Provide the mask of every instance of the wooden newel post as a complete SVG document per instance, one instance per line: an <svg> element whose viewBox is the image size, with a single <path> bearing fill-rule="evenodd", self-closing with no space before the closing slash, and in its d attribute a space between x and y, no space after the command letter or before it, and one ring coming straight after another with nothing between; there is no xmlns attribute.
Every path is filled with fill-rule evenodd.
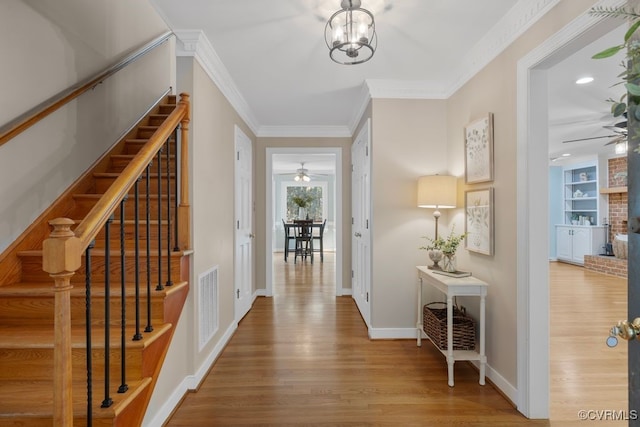
<svg viewBox="0 0 640 427"><path fill-rule="evenodd" d="M178 215L181 219L179 223L178 238L178 244L181 249L186 249L190 248L190 225L191 219L190 215L189 192L189 136L190 108L189 95L185 93L181 93L179 103L187 106L185 117L181 121L180 174L180 202Z"/></svg>
<svg viewBox="0 0 640 427"><path fill-rule="evenodd" d="M43 270L49 273L54 280L55 305L54 320L54 426L73 426L73 420L71 323L70 294L72 287L70 280L76 270L80 268L82 251L80 241L71 230L74 221L66 218L58 218L48 222L53 228L49 238L43 242Z"/></svg>

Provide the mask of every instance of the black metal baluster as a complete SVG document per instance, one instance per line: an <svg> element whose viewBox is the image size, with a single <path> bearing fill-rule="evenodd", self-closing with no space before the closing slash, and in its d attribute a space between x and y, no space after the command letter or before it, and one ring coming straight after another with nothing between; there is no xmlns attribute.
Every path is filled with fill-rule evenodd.
<svg viewBox="0 0 640 427"><path fill-rule="evenodd" d="M109 329L110 321L110 226L113 220L113 216L105 223L105 257L104 261L105 267L105 343L105 356L104 354L105 368L105 397L101 405L102 408L110 407L113 403L113 401L110 397L109 393L110 363L110 327Z"/></svg>
<svg viewBox="0 0 640 427"><path fill-rule="evenodd" d="M158 283L155 290L163 290L164 286L162 282L162 226L161 222L162 216L162 182L161 178L162 162L161 155L163 150L161 147L158 152L157 167L157 182L158 192L157 196L158 202L158 223L157 227L158 235Z"/></svg>
<svg viewBox="0 0 640 427"><path fill-rule="evenodd" d="M135 255L135 263L134 267L135 275L135 332L133 338L134 341L141 340L143 337L140 331L140 271L139 267L140 259L139 239L140 241L139 231L139 182L141 178L139 176L134 185L135 200L134 201L134 233Z"/></svg>
<svg viewBox="0 0 640 427"><path fill-rule="evenodd" d="M171 137L169 137L166 142L167 150L166 170L167 178L167 277L166 286L172 286L173 282L171 279L171 210L171 180L170 159L171 149L170 151L171 143ZM158 178L160 179L160 174Z"/></svg>
<svg viewBox="0 0 640 427"><path fill-rule="evenodd" d="M180 250L178 243L178 223L179 219L178 210L178 199L179 177L180 177L179 170L178 156L179 150L178 138L180 125L174 129L175 152L174 157L175 188L174 197L174 215L175 213L174 222L174 252L179 252Z"/></svg>
<svg viewBox="0 0 640 427"><path fill-rule="evenodd" d="M128 390L128 386L126 383L126 340L125 336L126 320L126 268L125 245L125 204L127 197L125 196L120 205L120 235L121 285L121 384L118 389L118 393L124 393ZM105 324L108 329L110 324Z"/></svg>
<svg viewBox="0 0 640 427"><path fill-rule="evenodd" d="M87 427L92 427L92 408L93 404L92 385L92 342L91 319L91 281L92 277L91 268L91 249L93 249L95 245L95 241L90 243L85 252L85 306L86 338L86 348L87 392Z"/></svg>
<svg viewBox="0 0 640 427"><path fill-rule="evenodd" d="M151 212L150 203L150 182L151 162L146 169L146 253L147 297L147 324L145 328L145 332L150 332L154 330L151 323L151 257L150 238L151 240L150 231Z"/></svg>

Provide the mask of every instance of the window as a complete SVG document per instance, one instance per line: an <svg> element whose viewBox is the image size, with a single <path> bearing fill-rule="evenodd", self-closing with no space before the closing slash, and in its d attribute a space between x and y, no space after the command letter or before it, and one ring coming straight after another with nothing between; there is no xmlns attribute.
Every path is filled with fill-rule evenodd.
<svg viewBox="0 0 640 427"><path fill-rule="evenodd" d="M326 208L324 199L326 192L326 182L321 185L301 185L294 183L284 183L286 191L284 192L286 199L286 203L284 203L285 212L283 212L283 218L290 219L299 219L299 206L294 202L294 198L299 197L308 200L306 208L306 213L309 219L313 219L319 221L326 217Z"/></svg>

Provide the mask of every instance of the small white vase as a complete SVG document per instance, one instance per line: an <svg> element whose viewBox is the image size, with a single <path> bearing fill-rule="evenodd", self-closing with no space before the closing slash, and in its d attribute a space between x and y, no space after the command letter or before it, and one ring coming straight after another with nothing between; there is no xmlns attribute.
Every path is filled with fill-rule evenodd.
<svg viewBox="0 0 640 427"><path fill-rule="evenodd" d="M306 219L307 212L306 208L299 207L298 215L298 219L302 220Z"/></svg>
<svg viewBox="0 0 640 427"><path fill-rule="evenodd" d="M445 254L447 253L443 254L442 265L442 270L448 272L457 272L456 257L455 253L453 254Z"/></svg>

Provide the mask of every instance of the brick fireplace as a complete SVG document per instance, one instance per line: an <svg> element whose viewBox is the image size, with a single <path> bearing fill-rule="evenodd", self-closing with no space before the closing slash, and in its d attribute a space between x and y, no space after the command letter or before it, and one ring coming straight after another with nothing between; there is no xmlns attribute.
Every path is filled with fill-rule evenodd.
<svg viewBox="0 0 640 427"><path fill-rule="evenodd" d="M627 181L627 157L608 159L608 186L610 190L615 189L620 189L619 191L607 193L609 216L606 221L611 225L611 232L609 238L609 242L613 242L614 237L618 234L627 234L628 204L628 195L626 191ZM585 256L584 263L585 268L591 270L620 277L627 277L627 259L622 259L614 257L602 256Z"/></svg>

